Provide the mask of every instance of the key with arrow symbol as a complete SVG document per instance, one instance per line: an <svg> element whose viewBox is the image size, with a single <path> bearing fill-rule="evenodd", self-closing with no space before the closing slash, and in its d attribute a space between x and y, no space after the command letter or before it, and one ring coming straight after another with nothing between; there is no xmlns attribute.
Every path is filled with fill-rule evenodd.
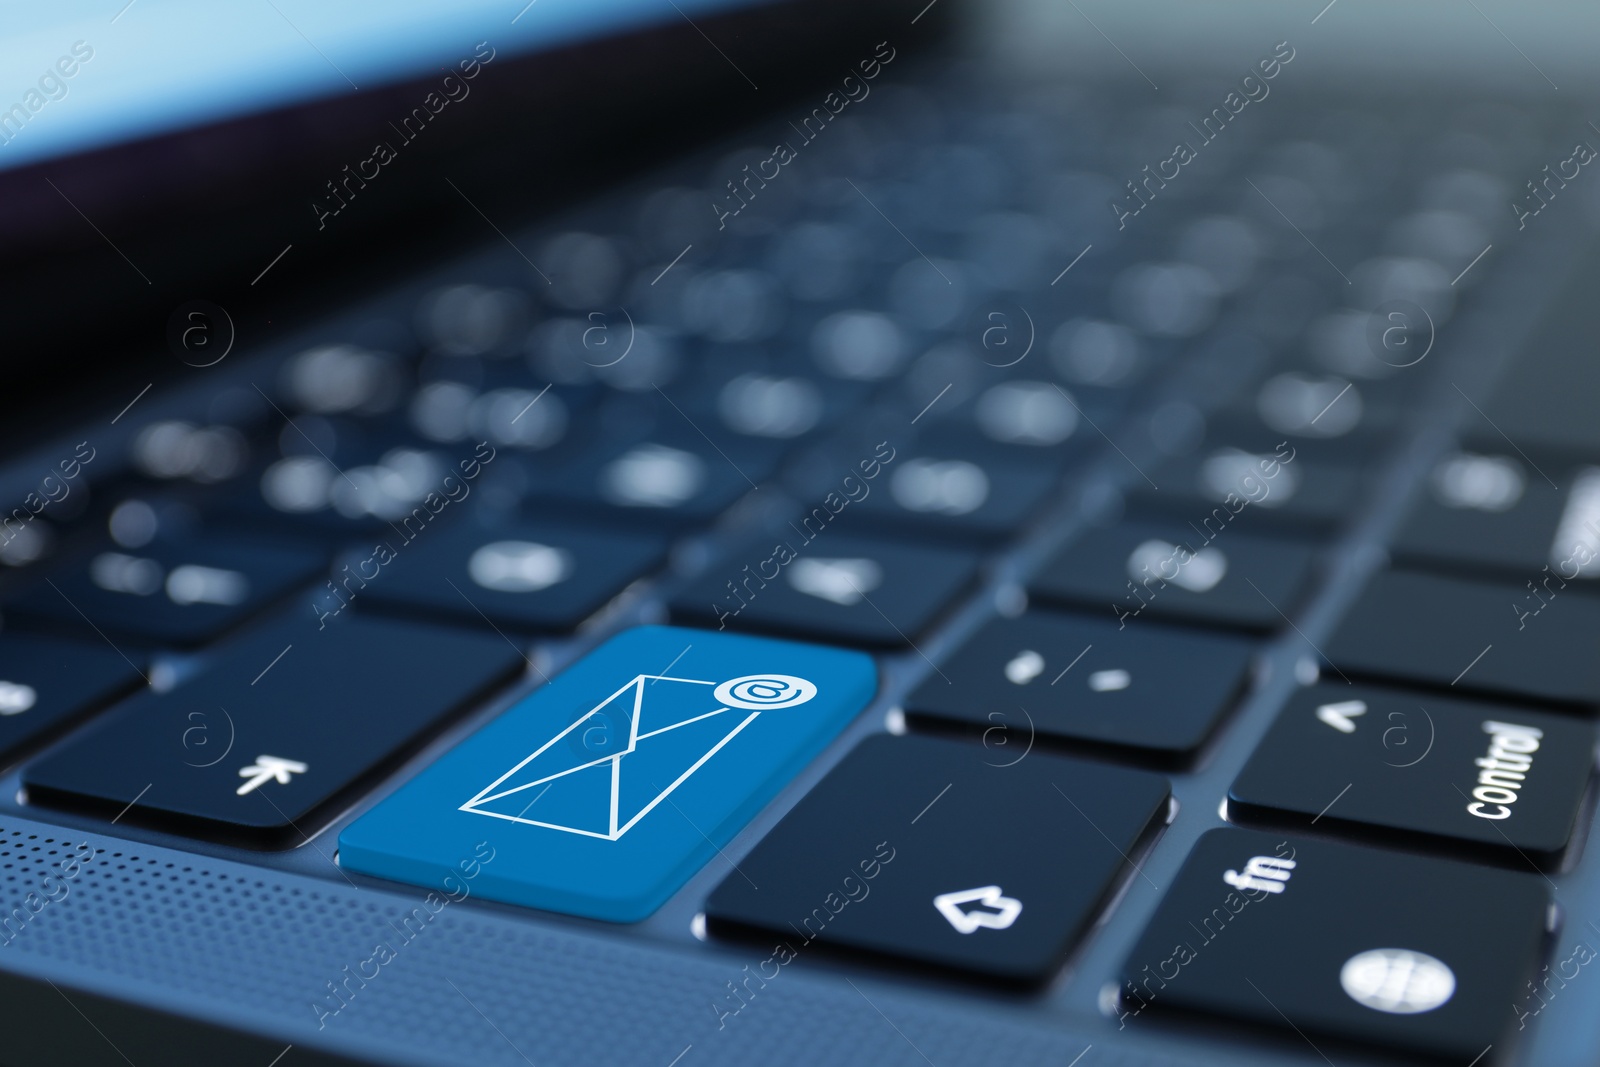
<svg viewBox="0 0 1600 1067"><path fill-rule="evenodd" d="M185 834L258 847L294 844L318 829L327 804L385 768L455 711L528 667L519 649L498 636L373 617L343 618L321 630L312 610L286 611L232 640L205 667L173 690L142 689L46 756L27 763L25 787L32 802L94 807L114 817L148 786L152 787L118 825L137 819ZM74 689L52 675L53 690L41 688L38 706L24 714L0 718L0 751L11 731L47 710L45 698L66 699ZM0 679L32 680L0 656ZM12 653L35 655L40 662L81 662L17 647ZM135 682L143 679L111 652Z"/></svg>
<svg viewBox="0 0 1600 1067"><path fill-rule="evenodd" d="M259 755L254 764L240 769L238 775L249 779L236 790L237 795L243 796L269 781L275 780L280 784L289 785L293 774L306 772L309 768L306 764L296 761L268 755Z"/></svg>
<svg viewBox="0 0 1600 1067"><path fill-rule="evenodd" d="M1011 927L1023 910L1022 901L1003 895L1000 885L992 885L974 889L942 894L934 898L934 905L940 913L960 934L971 934L981 928L1003 930ZM968 910L961 906L976 903L979 907Z"/></svg>
<svg viewBox="0 0 1600 1067"><path fill-rule="evenodd" d="M1128 881L1146 885L1139 863L1143 839L1170 813L1168 781L1151 773L1083 761L1036 749L1028 758L997 770L991 753L968 741L915 734L879 735L863 740L772 829L706 899L708 934L762 931L961 973L988 985L1037 986L1054 980L1071 948L1089 929L1115 887ZM1017 652L1015 643L996 646L998 664ZM949 793L930 807L928 800L947 788Z"/></svg>

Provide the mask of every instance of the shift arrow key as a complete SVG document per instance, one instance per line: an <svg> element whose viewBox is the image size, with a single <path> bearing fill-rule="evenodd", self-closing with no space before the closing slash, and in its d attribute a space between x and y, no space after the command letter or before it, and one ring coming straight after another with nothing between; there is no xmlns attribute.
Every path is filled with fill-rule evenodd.
<svg viewBox="0 0 1600 1067"><path fill-rule="evenodd" d="M841 761L729 874L706 902L707 928L718 935L759 934L786 952L850 950L1015 986L1035 986L1048 980L1122 883L1139 879L1139 851L1168 813L1169 787L1161 776L1037 752L1019 760L976 743L934 737L881 735L867 739Z"/></svg>
<svg viewBox="0 0 1600 1067"><path fill-rule="evenodd" d="M98 812L121 823L139 823L238 845L278 848L298 844L318 829L322 819L471 699L518 672L525 662L515 647L495 636L352 616L320 628L311 610L268 622L221 646L207 669L169 691L143 690L23 771L28 802Z"/></svg>

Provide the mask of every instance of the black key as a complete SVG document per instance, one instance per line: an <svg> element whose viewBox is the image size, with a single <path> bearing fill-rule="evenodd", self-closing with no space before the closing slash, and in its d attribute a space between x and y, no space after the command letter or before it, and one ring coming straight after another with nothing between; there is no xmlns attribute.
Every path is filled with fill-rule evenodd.
<svg viewBox="0 0 1600 1067"><path fill-rule="evenodd" d="M358 611L371 607L435 617L445 616L470 625L559 630L575 627L641 574L659 565L665 556L666 543L654 537L564 523L519 521L491 527L474 518L439 527L397 548L395 539L383 540L343 558L334 573L331 590L324 587L316 597L322 610L338 612L346 602Z"/></svg>
<svg viewBox="0 0 1600 1067"><path fill-rule="evenodd" d="M1294 457L1283 463L1275 452L1250 452L1234 447L1216 447L1200 455L1175 459L1150 473L1159 490L1143 485L1135 489L1134 505L1145 512L1161 511L1180 520L1222 505L1234 506L1227 495L1249 502L1230 523L1251 531L1269 532L1262 528L1301 528L1322 529L1347 522L1359 504L1362 471L1358 466L1309 458L1310 448L1283 454Z"/></svg>
<svg viewBox="0 0 1600 1067"><path fill-rule="evenodd" d="M0 637L0 760L9 761L14 755L53 734L145 681L137 666L109 648L8 633Z"/></svg>
<svg viewBox="0 0 1600 1067"><path fill-rule="evenodd" d="M1399 421L1400 406L1369 383L1353 383L1337 376L1292 371L1269 376L1255 390L1249 407L1231 407L1217 414L1212 439L1238 441L1241 448L1263 453L1296 449L1314 453L1320 459L1357 460L1370 459L1388 440Z"/></svg>
<svg viewBox="0 0 1600 1067"><path fill-rule="evenodd" d="M1502 1041L1513 1017L1505 1008L1521 1002L1543 947L1550 898L1542 880L1535 875L1325 841L1219 828L1202 835L1122 968L1120 1017L1125 1028L1142 1015L1184 1010L1228 1017L1300 1033L1314 1044L1326 1038L1351 1040L1468 1064Z"/></svg>
<svg viewBox="0 0 1600 1067"><path fill-rule="evenodd" d="M1120 628L1113 621L1031 612L1018 619L992 621L915 690L905 704L912 722L953 723L981 729L1021 751L1024 739L1035 735L1135 749L1169 763L1192 757L1232 705L1245 683L1253 650L1252 642L1232 636L1191 632L1143 621Z"/></svg>
<svg viewBox="0 0 1600 1067"><path fill-rule="evenodd" d="M735 440L795 441L814 436L836 424L843 415L857 407L870 392L867 382L825 381L810 373L786 374L777 360L762 368L759 354L741 350L709 358L702 353L703 366L699 379L687 389L674 389L677 401L697 425L719 428L719 432L739 435Z"/></svg>
<svg viewBox="0 0 1600 1067"><path fill-rule="evenodd" d="M577 463L560 480L536 494L543 498L570 502L600 514L624 517L634 528L665 528L709 520L724 511L771 474L781 458L784 445L772 440L741 438L736 441L726 435L714 443L686 428L683 432L661 432L610 454L596 450L594 457ZM533 504L534 513L548 513L548 505Z"/></svg>
<svg viewBox="0 0 1600 1067"><path fill-rule="evenodd" d="M113 815L127 807L126 819L260 847L295 843L362 780L398 756L457 707L513 674L525 661L503 638L388 621L346 617L318 627L308 611L258 628L221 651L206 672L168 692L144 691L23 773L30 801L88 808Z"/></svg>
<svg viewBox="0 0 1600 1067"><path fill-rule="evenodd" d="M920 451L979 462L994 460L1057 470L1090 454L1096 439L1070 401L1054 384L1026 380L1001 383L978 394L977 406L989 408L986 415L973 418L968 414L934 421L919 438ZM1099 420L1115 418L1115 412L1098 411L1091 414ZM990 406L985 403L997 398L1002 402ZM932 409L936 414L946 399Z"/></svg>
<svg viewBox="0 0 1600 1067"><path fill-rule="evenodd" d="M1564 289L1493 388L1469 397L1482 411L1462 405L1463 428L1470 439L1490 450L1501 450L1508 438L1529 451L1556 451L1590 458L1600 453L1600 421L1594 418L1594 398L1600 394L1600 363L1592 358L1592 340L1600 328L1600 308L1593 299L1595 281L1600 275L1600 260L1592 255L1581 268L1572 272Z"/></svg>
<svg viewBox="0 0 1600 1067"><path fill-rule="evenodd" d="M749 544L672 601L674 618L705 621L732 630L759 629L784 631L870 645L904 646L914 639L952 599L973 581L977 572L977 557L966 552L900 544L839 534L825 530L826 510L819 508L784 540Z"/></svg>
<svg viewBox="0 0 1600 1067"><path fill-rule="evenodd" d="M1552 465L1551 472L1567 489L1558 490L1514 456L1459 453L1445 457L1435 467L1427 485L1420 490L1394 540L1392 553L1400 562L1462 570L1499 571L1517 579L1537 583L1547 577L1546 566L1560 579L1570 580L1600 568L1590 561L1600 561L1593 533L1579 525L1557 546L1556 539L1567 500L1588 485L1584 496L1593 497L1600 485L1574 481L1577 471ZM1589 553L1569 559L1581 538Z"/></svg>
<svg viewBox="0 0 1600 1067"><path fill-rule="evenodd" d="M1536 599L1511 583L1473 582L1399 570L1384 570L1375 575L1324 649L1334 666L1348 674L1591 707L1600 701L1600 657L1595 635L1600 633L1600 603L1555 589L1548 600Z"/></svg>
<svg viewBox="0 0 1600 1067"><path fill-rule="evenodd" d="M1314 561L1311 549L1290 542L1253 536L1227 528L1235 513L1220 503L1209 515L1195 517L1198 524L1132 522L1090 531L1060 553L1035 579L1030 590L1041 600L1063 602L1108 611L1125 623L1140 615L1212 622L1261 633L1276 628L1293 609Z"/></svg>
<svg viewBox="0 0 1600 1067"><path fill-rule="evenodd" d="M300 419L311 436L309 440L292 427L285 427L279 438L294 451L265 465L261 470L213 493L206 505L217 510L215 520L258 534L263 527L288 529L299 539L337 547L353 537L386 533L409 538L441 517L453 518L473 491L518 462L516 451L472 439L447 445L417 443L403 426L370 420L308 418ZM542 469L557 468L572 447L559 445L534 453Z"/></svg>
<svg viewBox="0 0 1600 1067"><path fill-rule="evenodd" d="M1332 683L1298 692L1258 746L1229 792L1229 814L1377 834L1387 831L1453 844L1515 864L1555 865L1571 838L1592 766L1597 733L1594 723L1537 711Z"/></svg>
<svg viewBox="0 0 1600 1067"><path fill-rule="evenodd" d="M1012 766L995 766L982 746L944 739L879 736L869 738L844 758L753 850L710 896L706 908L709 929L721 932L761 930L776 934L791 954L812 943L879 954L1009 983L1036 984L1048 979L1103 906L1118 879L1131 874L1129 855L1167 812L1169 788L1160 776L1035 753Z"/></svg>
<svg viewBox="0 0 1600 1067"><path fill-rule="evenodd" d="M90 639L97 639L93 628L139 639L184 645L201 644L316 577L326 564L318 552L218 540L153 544L137 550L107 549L59 566L15 595L7 605L7 613L47 618Z"/></svg>
<svg viewBox="0 0 1600 1067"><path fill-rule="evenodd" d="M942 535L968 541L987 542L1016 536L1018 529L1042 504L1059 478L1056 472L1047 466L1010 461L986 454L962 458L907 452L895 461L885 482L859 500L862 514L888 526L922 535Z"/></svg>
<svg viewBox="0 0 1600 1067"><path fill-rule="evenodd" d="M827 505L831 494L834 507L842 499L858 503L886 490L888 475L902 454L885 438L894 435L899 428L882 409L869 407L854 413L836 432L818 440L797 445L785 458L780 482L791 497L814 504L820 501Z"/></svg>

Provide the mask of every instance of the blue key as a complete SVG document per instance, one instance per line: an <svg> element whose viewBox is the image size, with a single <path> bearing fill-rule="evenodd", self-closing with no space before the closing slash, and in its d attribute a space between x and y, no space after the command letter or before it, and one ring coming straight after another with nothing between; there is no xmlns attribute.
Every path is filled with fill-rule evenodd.
<svg viewBox="0 0 1600 1067"><path fill-rule="evenodd" d="M877 667L867 655L777 640L667 627L642 627L616 636L474 734L340 834L339 862L349 870L435 889L486 841L494 857L474 874L473 892L492 900L617 922L638 922L654 912L721 848L858 714L877 692Z"/></svg>

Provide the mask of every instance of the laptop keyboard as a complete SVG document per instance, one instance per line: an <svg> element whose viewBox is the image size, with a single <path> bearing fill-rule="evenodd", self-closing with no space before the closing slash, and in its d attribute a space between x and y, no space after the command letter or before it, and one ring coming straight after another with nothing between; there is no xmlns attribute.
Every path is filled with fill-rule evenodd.
<svg viewBox="0 0 1600 1067"><path fill-rule="evenodd" d="M257 849L291 848L316 835L452 721L511 684L547 683L345 830L340 860L353 870L424 883L472 843L429 839L423 803L526 822L473 773L523 756L508 725L578 716L564 767L519 788L637 756L646 705L594 719L604 694L559 684L621 654L606 644L550 683L528 655L537 639L580 651L620 624L670 620L701 655L789 678L821 650L755 633L873 652L918 675L889 718L900 736L860 742L758 843L703 905L711 937L775 936L1032 987L1058 976L1172 813L1166 778L1197 767L1252 687L1267 642L1300 640L1297 615L1325 585L1324 563L1416 426L1439 364L1419 355L1494 269L1471 258L1510 230L1508 160L1493 133L1536 122L1504 108L1443 107L1406 130L1369 110L1263 109L1134 218L1106 211L1164 112L1112 113L1078 87L1026 85L1005 100L944 76L917 86L885 86L721 226L703 186L739 188L743 149L685 164L377 301L212 400L206 418L146 425L113 479L100 460L94 498L30 521L1 548L0 751L22 768L27 803ZM1500 1036L1502 1015L1545 951L1547 885L1580 825L1600 703L1596 474L1581 418L1525 418L1540 464L1499 436L1468 428L1416 486L1385 565L1369 579L1232 788L1226 818L1294 834L1227 828L1203 836L1133 952L1107 1010L1122 1020L1168 1008L1469 1059ZM850 682L722 797L709 824L645 808L680 837L621 888L587 851L558 873L508 856L502 825L489 898L629 922L660 905L868 703L867 659L818 666ZM611 824L568 826L605 794L544 800L535 824L623 843L614 778ZM923 647L982 599L990 619L929 658ZM615 670L676 683L671 654ZM1024 571L989 601L1006 554L1021 546ZM1561 379L1548 360L1504 405ZM1435 147L1423 168L1392 147L1415 135Z"/></svg>

